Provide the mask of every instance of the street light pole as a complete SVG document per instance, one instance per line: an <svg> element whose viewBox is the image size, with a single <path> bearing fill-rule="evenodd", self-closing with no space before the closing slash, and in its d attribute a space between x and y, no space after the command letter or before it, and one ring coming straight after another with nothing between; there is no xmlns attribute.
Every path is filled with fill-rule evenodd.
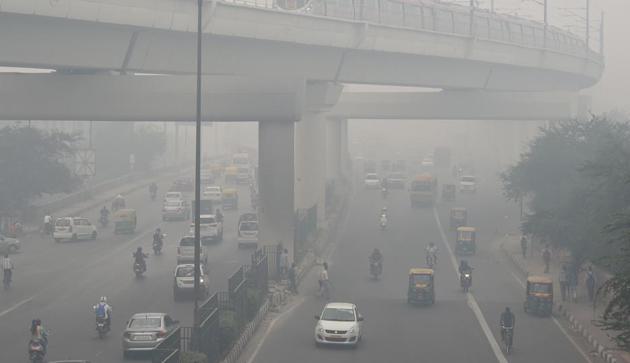
<svg viewBox="0 0 630 363"><path fill-rule="evenodd" d="M202 60L201 56L202 40L202 0L197 0L197 7L197 73L196 96L196 138L195 169L195 190L194 233L195 237L194 254L194 324L195 348L199 350L199 330L200 322L198 308L199 302L198 302L200 286L200 207L201 195L200 191L201 155L201 72Z"/></svg>
<svg viewBox="0 0 630 363"><path fill-rule="evenodd" d="M586 32L585 37L586 35L586 41L585 41L587 52L590 48L590 0L586 0Z"/></svg>
<svg viewBox="0 0 630 363"><path fill-rule="evenodd" d="M548 19L548 0L544 0L544 5L543 3L544 11L544 36L543 47L545 48L547 47L547 43Z"/></svg>

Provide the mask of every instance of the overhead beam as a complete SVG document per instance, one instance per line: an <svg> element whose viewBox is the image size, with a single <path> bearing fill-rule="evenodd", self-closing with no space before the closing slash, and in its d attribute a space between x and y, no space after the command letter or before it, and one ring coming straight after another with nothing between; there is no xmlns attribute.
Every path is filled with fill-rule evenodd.
<svg viewBox="0 0 630 363"><path fill-rule="evenodd" d="M184 75L72 75L50 74L0 74L0 120L82 120L105 121L191 121L195 119L195 77ZM304 106L306 82L298 78L219 76L204 76L202 119L206 121L277 121L293 122L301 119Z"/></svg>
<svg viewBox="0 0 630 363"><path fill-rule="evenodd" d="M578 93L540 92L503 92L465 91L420 92L359 92L343 93L338 103L330 112L329 117L339 119L402 119L421 120L425 119L436 120L558 120L571 119L577 117L580 110L579 104L584 100L578 98Z"/></svg>

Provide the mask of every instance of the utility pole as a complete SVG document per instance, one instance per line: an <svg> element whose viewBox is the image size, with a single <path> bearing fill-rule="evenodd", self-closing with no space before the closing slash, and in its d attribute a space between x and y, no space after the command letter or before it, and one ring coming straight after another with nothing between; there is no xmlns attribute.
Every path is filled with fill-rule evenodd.
<svg viewBox="0 0 630 363"><path fill-rule="evenodd" d="M603 58L604 54L604 13L602 10L601 14L600 31L600 54Z"/></svg>
<svg viewBox="0 0 630 363"><path fill-rule="evenodd" d="M202 60L201 56L202 44L202 12L203 0L197 0L197 66L196 111L196 132L195 175L195 190L194 233L195 237L194 254L194 328L194 348L198 350L200 347L200 339L199 332L200 322L199 309L200 272L200 210L201 194L200 192L201 152L201 74Z"/></svg>
<svg viewBox="0 0 630 363"><path fill-rule="evenodd" d="M546 48L547 46L547 42L548 22L548 0L544 0L544 5L543 3L544 11L544 36L543 47Z"/></svg>
<svg viewBox="0 0 630 363"><path fill-rule="evenodd" d="M586 35L586 40L585 42L587 51L590 50L590 0L586 0L586 32L585 37Z"/></svg>

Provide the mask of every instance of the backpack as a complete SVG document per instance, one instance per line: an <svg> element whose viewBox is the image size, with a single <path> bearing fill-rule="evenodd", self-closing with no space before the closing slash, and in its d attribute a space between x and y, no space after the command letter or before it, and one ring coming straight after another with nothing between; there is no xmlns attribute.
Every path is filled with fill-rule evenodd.
<svg viewBox="0 0 630 363"><path fill-rule="evenodd" d="M105 304L98 304L96 308L96 316L100 318L104 318L106 315L106 311Z"/></svg>

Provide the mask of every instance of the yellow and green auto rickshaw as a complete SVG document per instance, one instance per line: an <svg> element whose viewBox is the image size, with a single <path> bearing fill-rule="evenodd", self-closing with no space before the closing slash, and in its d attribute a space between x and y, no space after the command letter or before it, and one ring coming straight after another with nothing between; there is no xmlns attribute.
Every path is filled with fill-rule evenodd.
<svg viewBox="0 0 630 363"><path fill-rule="evenodd" d="M226 210L234 210L238 209L238 193L237 189L231 188L224 188L222 194L222 201L223 209Z"/></svg>
<svg viewBox="0 0 630 363"><path fill-rule="evenodd" d="M445 201L455 201L456 197L456 185L452 184L444 184L442 188L442 200Z"/></svg>
<svg viewBox="0 0 630 363"><path fill-rule="evenodd" d="M408 304L435 304L434 269L424 268L413 268L409 270L409 280L407 300Z"/></svg>
<svg viewBox="0 0 630 363"><path fill-rule="evenodd" d="M451 208L450 212L449 227L452 230L456 230L460 227L466 226L467 222L467 212L466 208L460 207L454 207L456 208Z"/></svg>
<svg viewBox="0 0 630 363"><path fill-rule="evenodd" d="M526 300L524 304L524 310L528 313L532 313L543 316L549 316L552 314L553 300L553 283L551 278L544 276L532 276L527 277L526 296Z"/></svg>
<svg viewBox="0 0 630 363"><path fill-rule="evenodd" d="M237 180L238 172L238 167L233 165L225 167L224 177L225 175L225 182L228 184L235 184Z"/></svg>
<svg viewBox="0 0 630 363"><path fill-rule="evenodd" d="M457 235L455 249L455 254L466 255L474 255L476 251L476 229L473 227L457 227Z"/></svg>
<svg viewBox="0 0 630 363"><path fill-rule="evenodd" d="M136 211L133 209L121 209L113 213L114 229L114 233L118 234L121 233L134 233L137 223Z"/></svg>

